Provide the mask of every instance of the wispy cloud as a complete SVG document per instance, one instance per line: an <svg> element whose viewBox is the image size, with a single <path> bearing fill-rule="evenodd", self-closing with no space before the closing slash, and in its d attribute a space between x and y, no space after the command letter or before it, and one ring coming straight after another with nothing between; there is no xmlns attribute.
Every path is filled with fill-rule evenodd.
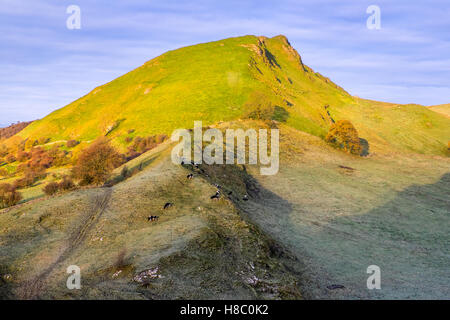
<svg viewBox="0 0 450 320"><path fill-rule="evenodd" d="M77 0L0 0L0 109L0 123L38 118L78 98L94 88L123 74L166 51L187 45L247 34L272 36L284 33L301 54L304 62L317 71L330 77L353 94L373 99L403 103L437 104L450 102L450 3L446 0L434 0L420 3L404 0L389 1L385 0L338 1L328 0L281 0L274 2L232 0L219 3L205 0L186 1L164 0L155 1L133 0L120 2ZM82 30L68 30L66 26L66 7L75 3L82 9ZM366 25L366 8L373 3L381 7L382 30L367 30Z"/></svg>

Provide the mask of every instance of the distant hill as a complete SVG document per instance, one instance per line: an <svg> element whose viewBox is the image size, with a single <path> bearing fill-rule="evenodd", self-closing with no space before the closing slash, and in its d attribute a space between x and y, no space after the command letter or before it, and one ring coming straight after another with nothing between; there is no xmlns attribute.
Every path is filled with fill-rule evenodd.
<svg viewBox="0 0 450 320"><path fill-rule="evenodd" d="M4 126L0 126L0 140L9 138L16 134L22 130L31 123L31 121L29 122L17 122L19 123Z"/></svg>
<svg viewBox="0 0 450 320"><path fill-rule="evenodd" d="M450 104L444 104L440 105L436 105L428 108L434 111L442 114L448 117L450 117Z"/></svg>
<svg viewBox="0 0 450 320"><path fill-rule="evenodd" d="M450 120L419 105L398 105L355 98L330 80L303 64L301 57L284 36L270 37L244 36L186 47L171 51L149 61L140 67L98 88L68 105L33 123L17 135L21 138L50 138L55 141L74 139L88 141L107 134L117 146L125 148L127 136L133 131L131 138L137 135L170 134L175 128L191 128L195 120L202 120L205 125L220 121L229 121L241 118L252 117L256 114L283 122L294 128L323 138L333 121L344 119L350 120L364 139L368 140L372 150L402 151L435 154L443 154L448 141Z"/></svg>

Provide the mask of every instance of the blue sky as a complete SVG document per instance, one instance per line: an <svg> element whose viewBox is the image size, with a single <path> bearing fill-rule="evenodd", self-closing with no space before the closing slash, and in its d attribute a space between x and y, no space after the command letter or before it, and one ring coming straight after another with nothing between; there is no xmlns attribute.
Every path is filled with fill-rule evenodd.
<svg viewBox="0 0 450 320"><path fill-rule="evenodd" d="M401 103L417 103L426 105L450 103L450 0L395 0L385 1L367 0L249 1L242 0L212 1L155 1L133 0L122 1L90 0L0 0L0 124L8 124L13 121L38 119L84 95L97 86L108 82L166 51L183 46L235 36L250 34L270 36L284 34L301 55L304 63L325 75L354 95L371 99ZM81 8L81 30L70 30L66 28L67 7L74 4ZM369 30L366 26L367 15L366 10L369 5L378 5L381 10L381 30Z"/></svg>

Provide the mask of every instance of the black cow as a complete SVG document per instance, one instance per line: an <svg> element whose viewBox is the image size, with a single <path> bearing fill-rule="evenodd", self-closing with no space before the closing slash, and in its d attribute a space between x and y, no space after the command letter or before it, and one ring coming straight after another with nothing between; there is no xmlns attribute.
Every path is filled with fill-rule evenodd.
<svg viewBox="0 0 450 320"><path fill-rule="evenodd" d="M173 206L174 204L169 202L165 204L163 208L164 210L169 208Z"/></svg>
<svg viewBox="0 0 450 320"><path fill-rule="evenodd" d="M209 198L213 200L218 200L220 197L220 193L218 190L215 195L214 193L214 195Z"/></svg>

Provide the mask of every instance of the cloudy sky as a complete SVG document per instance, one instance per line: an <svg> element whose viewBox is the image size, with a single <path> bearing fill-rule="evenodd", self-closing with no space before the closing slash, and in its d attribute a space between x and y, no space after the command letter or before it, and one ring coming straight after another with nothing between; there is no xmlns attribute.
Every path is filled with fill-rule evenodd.
<svg viewBox="0 0 450 320"><path fill-rule="evenodd" d="M88 0L0 0L0 124L40 118L87 93L95 87L110 81L168 50L196 43L249 34L270 36L284 34L298 51L307 65L329 77L352 94L371 99L401 103L417 103L426 105L450 103L450 0L352 0L253 1L237 0L218 1L128 0L124 1ZM66 21L70 15L65 12L70 5L78 5L81 10L81 30L71 30L66 27ZM366 11L369 5L378 5L381 11L381 30L369 30L365 23L370 15Z"/></svg>

